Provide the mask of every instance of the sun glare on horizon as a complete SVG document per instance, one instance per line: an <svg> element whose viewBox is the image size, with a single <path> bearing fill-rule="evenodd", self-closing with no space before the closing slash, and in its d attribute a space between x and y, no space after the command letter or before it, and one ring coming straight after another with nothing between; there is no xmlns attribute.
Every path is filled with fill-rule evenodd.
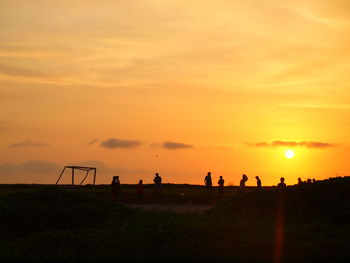
<svg viewBox="0 0 350 263"><path fill-rule="evenodd" d="M285 153L286 158L291 159L295 156L295 152L292 150L287 150Z"/></svg>

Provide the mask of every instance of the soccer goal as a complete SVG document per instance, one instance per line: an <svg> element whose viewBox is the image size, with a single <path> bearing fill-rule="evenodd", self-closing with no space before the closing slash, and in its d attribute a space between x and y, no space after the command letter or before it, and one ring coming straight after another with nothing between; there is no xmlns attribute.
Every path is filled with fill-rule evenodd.
<svg viewBox="0 0 350 263"><path fill-rule="evenodd" d="M89 175L90 171L93 175L93 185L95 185L96 179L96 173L97 169L94 167L75 166L65 166L62 171L57 181L56 180L56 185L58 184L60 180L66 169L71 169L72 185L74 185L75 181L75 172L76 170L80 171L84 171L86 172L85 176L79 185L83 185L82 184L86 179Z"/></svg>

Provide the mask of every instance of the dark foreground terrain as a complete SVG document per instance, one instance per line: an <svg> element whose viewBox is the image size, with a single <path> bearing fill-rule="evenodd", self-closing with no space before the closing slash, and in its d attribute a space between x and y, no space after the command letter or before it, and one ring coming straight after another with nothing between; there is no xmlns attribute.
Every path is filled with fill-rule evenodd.
<svg viewBox="0 0 350 263"><path fill-rule="evenodd" d="M107 186L73 188L48 186L4 185L0 186L0 262L14 261L31 262L157 262L165 261L191 262L350 262L350 178L336 178L307 185L288 187L284 192L273 188L239 194L232 189L227 189L224 197L217 194L206 195L204 190L197 186L166 186L161 196L153 195L150 190L143 202L147 204L209 205L214 207L202 213L179 213L168 211L148 211L129 207L124 204L136 203L132 186L128 186L118 202L109 197L110 190Z"/></svg>

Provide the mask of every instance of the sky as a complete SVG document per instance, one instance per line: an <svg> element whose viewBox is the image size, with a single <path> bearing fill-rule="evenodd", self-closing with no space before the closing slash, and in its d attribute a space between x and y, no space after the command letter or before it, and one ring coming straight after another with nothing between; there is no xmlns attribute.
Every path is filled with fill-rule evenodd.
<svg viewBox="0 0 350 263"><path fill-rule="evenodd" d="M260 176L263 185L276 185L281 177L286 177L286 184L295 184L298 177L319 179L350 175L349 161L350 145L350 2L346 0L219 0L215 1L175 0L51 0L0 0L0 183L55 183L64 165L81 165L97 167L97 184L110 183L112 175L119 175L122 183L135 183L140 179L151 184L155 172L159 172L165 183L179 183L202 184L207 172L211 171L215 185L219 176L223 176L227 185L238 185L243 172L249 176L248 185L256 185L254 176ZM287 159L284 154L289 148L295 152L295 158ZM62 183L69 183L69 174L64 174ZM77 181L84 175L78 173Z"/></svg>

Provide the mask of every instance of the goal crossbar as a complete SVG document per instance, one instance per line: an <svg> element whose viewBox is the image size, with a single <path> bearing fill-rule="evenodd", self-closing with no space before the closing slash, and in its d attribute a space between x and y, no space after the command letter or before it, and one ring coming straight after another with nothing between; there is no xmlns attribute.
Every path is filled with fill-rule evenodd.
<svg viewBox="0 0 350 263"><path fill-rule="evenodd" d="M66 169L71 169L72 183L73 186L74 184L75 170L79 170L87 172L86 173L86 174L82 181L81 181L79 185L81 185L85 180L88 176L90 171L92 171L93 175L93 185L95 185L96 179L96 171L97 171L96 167L75 166L74 166L65 166L62 171L59 177L56 182L56 186L58 184L60 180Z"/></svg>

